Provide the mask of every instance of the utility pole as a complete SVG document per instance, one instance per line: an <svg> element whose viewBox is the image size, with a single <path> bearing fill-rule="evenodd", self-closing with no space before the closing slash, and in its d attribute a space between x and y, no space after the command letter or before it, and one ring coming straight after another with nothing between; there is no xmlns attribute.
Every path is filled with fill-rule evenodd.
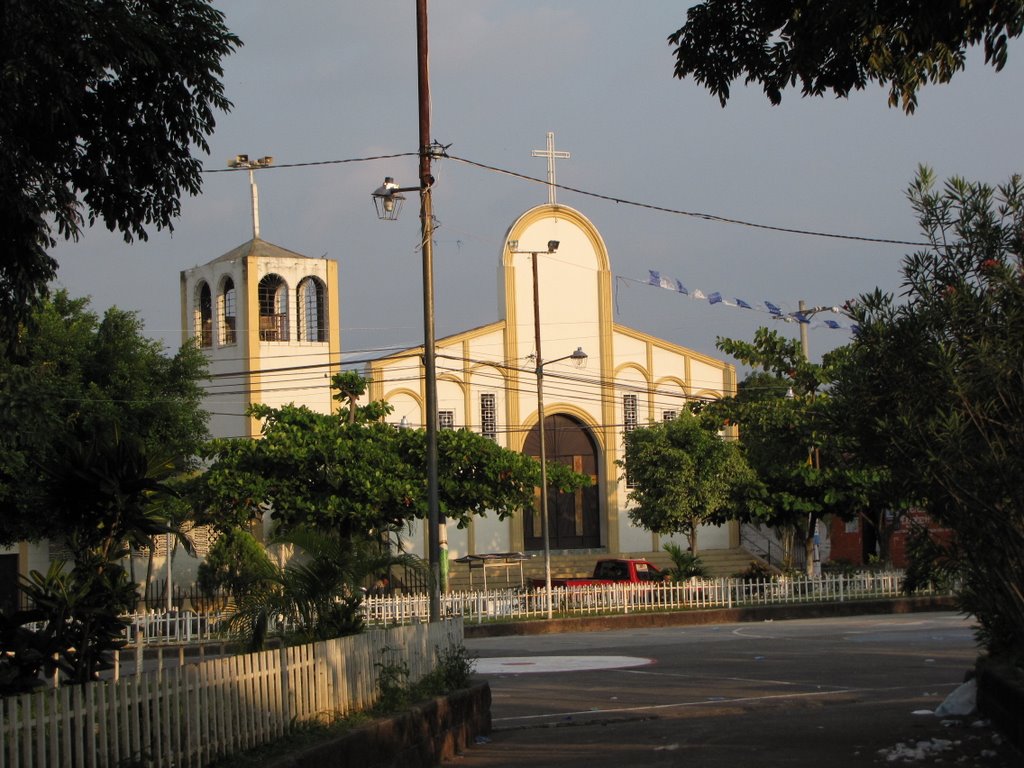
<svg viewBox="0 0 1024 768"><path fill-rule="evenodd" d="M801 347L803 355L805 361L809 362L809 350L808 323L801 321L799 324ZM801 317L805 316L804 314L807 308L805 300L800 299L798 305L798 307Z"/></svg>

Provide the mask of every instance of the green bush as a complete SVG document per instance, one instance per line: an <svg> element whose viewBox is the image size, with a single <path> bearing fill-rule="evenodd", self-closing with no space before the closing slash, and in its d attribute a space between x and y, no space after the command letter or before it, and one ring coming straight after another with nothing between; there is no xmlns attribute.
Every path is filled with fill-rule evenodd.
<svg viewBox="0 0 1024 768"><path fill-rule="evenodd" d="M695 577L704 578L708 577L708 572L700 557L687 550L683 550L676 542L666 542L663 546L663 550L668 553L673 565L670 571L675 580L680 581Z"/></svg>
<svg viewBox="0 0 1024 768"><path fill-rule="evenodd" d="M222 588L237 596L245 593L274 570L274 566L262 545L249 533L239 528L235 528L222 533L210 550L205 560L199 565L197 579L200 588L206 592L212 593Z"/></svg>
<svg viewBox="0 0 1024 768"><path fill-rule="evenodd" d="M748 568L733 575L733 577L747 582L766 581L770 581L774 578L774 574L770 567L760 561L755 560L750 562Z"/></svg>

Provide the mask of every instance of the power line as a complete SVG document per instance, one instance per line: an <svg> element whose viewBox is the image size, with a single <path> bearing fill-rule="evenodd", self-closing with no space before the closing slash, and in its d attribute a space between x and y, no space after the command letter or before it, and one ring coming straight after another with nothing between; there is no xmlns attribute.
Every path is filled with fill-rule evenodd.
<svg viewBox="0 0 1024 768"><path fill-rule="evenodd" d="M701 219L713 222L730 224L789 234L855 241L921 247L930 247L929 243L834 233L762 224L708 213L683 210L621 198L589 191L555 182L554 187L592 198L653 211ZM444 155L449 159L493 172L548 186L553 186L546 180L452 155Z"/></svg>
<svg viewBox="0 0 1024 768"><path fill-rule="evenodd" d="M442 152L441 157L494 173L571 192L592 198L657 212L702 219L710 222L736 225L750 228L789 234L851 241L919 247L930 247L931 243L836 233L764 224L708 213L673 208L590 191L558 183L552 184L547 180ZM310 167L364 162L405 157L419 157L418 151L356 158L292 163L278 163L259 170L263 172L278 169ZM202 173L228 173L246 170L242 168L219 168L215 169L203 169Z"/></svg>

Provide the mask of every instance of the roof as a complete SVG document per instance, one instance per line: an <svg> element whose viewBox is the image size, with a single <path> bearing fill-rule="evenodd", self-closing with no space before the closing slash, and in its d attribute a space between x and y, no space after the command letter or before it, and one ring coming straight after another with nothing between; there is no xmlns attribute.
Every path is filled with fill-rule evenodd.
<svg viewBox="0 0 1024 768"><path fill-rule="evenodd" d="M259 238L254 238L238 246L213 260L212 263L237 260L249 256L292 258L313 258L308 256L286 249Z"/></svg>

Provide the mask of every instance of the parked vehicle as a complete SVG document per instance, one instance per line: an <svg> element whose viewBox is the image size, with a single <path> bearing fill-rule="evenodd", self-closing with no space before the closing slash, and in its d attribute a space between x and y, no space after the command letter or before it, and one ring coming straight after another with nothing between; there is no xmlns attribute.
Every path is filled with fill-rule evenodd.
<svg viewBox="0 0 1024 768"><path fill-rule="evenodd" d="M665 574L649 561L638 559L603 559L596 562L593 577L551 578L552 587L575 587L622 583L640 583L659 582L665 580ZM536 588L546 587L546 580L533 578L530 583Z"/></svg>

